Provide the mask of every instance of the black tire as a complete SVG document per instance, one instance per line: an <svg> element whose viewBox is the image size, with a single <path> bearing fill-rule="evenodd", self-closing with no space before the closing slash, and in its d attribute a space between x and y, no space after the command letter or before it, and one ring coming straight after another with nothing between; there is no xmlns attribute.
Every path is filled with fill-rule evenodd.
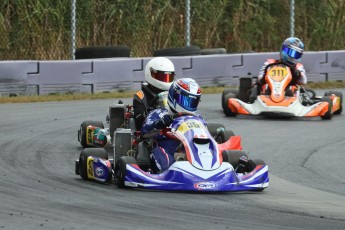
<svg viewBox="0 0 345 230"><path fill-rule="evenodd" d="M210 133L215 139L215 141L219 144L221 144L227 141L231 136L235 136L234 132L231 130L229 130L225 129L225 127L222 123L218 123L214 122L216 123L207 123L208 129ZM218 134L217 133L217 129L219 128L223 128Z"/></svg>
<svg viewBox="0 0 345 230"><path fill-rule="evenodd" d="M226 150L222 152L223 161L226 162L230 163L233 167L235 170L239 164L239 159L243 156L247 157L248 159L248 155L243 151L239 150Z"/></svg>
<svg viewBox="0 0 345 230"><path fill-rule="evenodd" d="M128 46L122 45L118 45L120 46L106 46L86 47L76 49L75 56L76 59L93 59L102 58L123 57L130 57L130 49Z"/></svg>
<svg viewBox="0 0 345 230"><path fill-rule="evenodd" d="M98 121L88 120L81 123L80 128L78 131L78 140L80 143L84 148L92 147L94 146L91 146L87 145L86 138L86 130L89 125L90 125L102 128L103 130L104 126L102 122L103 121Z"/></svg>
<svg viewBox="0 0 345 230"><path fill-rule="evenodd" d="M233 117L237 116L237 113L233 112L228 106L228 100L231 98L236 98L236 95L232 93L227 93L229 94L225 95L223 100L224 106L223 111L226 116Z"/></svg>
<svg viewBox="0 0 345 230"><path fill-rule="evenodd" d="M315 99L316 97L316 92L312 89L305 88L307 89L305 89L306 93L310 96L310 99Z"/></svg>
<svg viewBox="0 0 345 230"><path fill-rule="evenodd" d="M201 55L207 55L222 54L227 54L227 50L224 48L211 48L207 49L201 49Z"/></svg>
<svg viewBox="0 0 345 230"><path fill-rule="evenodd" d="M333 94L339 97L340 97L340 106L339 110L338 110L333 113L336 115L338 115L342 113L342 109L343 97L342 92L336 91L328 91L323 95L327 96L331 96L329 95Z"/></svg>
<svg viewBox="0 0 345 230"><path fill-rule="evenodd" d="M125 187L126 166L128 164L137 164L137 162L135 158L133 157L127 156L123 156L119 158L115 164L114 178L115 182L115 183L118 187L123 188Z"/></svg>
<svg viewBox="0 0 345 230"><path fill-rule="evenodd" d="M234 132L232 130L228 130L226 129L224 130L219 133L219 137L216 138L217 143L221 144L224 143L229 140L231 136L235 136Z"/></svg>
<svg viewBox="0 0 345 230"><path fill-rule="evenodd" d="M208 130L212 136L215 136L217 133L217 129L220 128L224 128L225 130L225 127L223 123L217 122L211 122L207 123L207 126Z"/></svg>
<svg viewBox="0 0 345 230"><path fill-rule="evenodd" d="M235 95L236 98L239 92L239 90L235 89L224 89L222 93L221 102L222 102L222 106L223 110L226 108L224 107L228 105L226 104L224 99L227 94L232 93Z"/></svg>
<svg viewBox="0 0 345 230"><path fill-rule="evenodd" d="M190 56L201 55L201 49L197 46L187 46L189 47L173 48L166 48L157 50L153 52L153 56L155 57L176 56Z"/></svg>
<svg viewBox="0 0 345 230"><path fill-rule="evenodd" d="M87 173L87 159L89 156L93 156L102 158L108 160L108 154L105 149L99 148L86 148L88 149L83 149L80 154L79 161L79 174L84 180L88 180ZM111 174L109 179L108 177L109 182L111 178Z"/></svg>
<svg viewBox="0 0 345 230"><path fill-rule="evenodd" d="M329 120L333 117L333 113L332 109L333 105L333 101L331 100L330 96L325 96L321 98L321 102L322 101L328 102L328 111L322 116L320 117L324 120Z"/></svg>

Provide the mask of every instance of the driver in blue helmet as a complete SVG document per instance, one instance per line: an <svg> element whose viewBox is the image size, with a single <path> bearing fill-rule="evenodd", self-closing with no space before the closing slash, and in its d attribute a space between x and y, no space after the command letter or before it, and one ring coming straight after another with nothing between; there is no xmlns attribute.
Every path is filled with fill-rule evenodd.
<svg viewBox="0 0 345 230"><path fill-rule="evenodd" d="M143 138L154 138L153 151L151 157L157 167L154 171L163 171L169 168L172 163L179 160L185 160L182 152L176 152L178 146L180 145L180 141L167 138L161 131L165 128L169 127L173 120L173 115L179 113L187 113L198 116L206 126L206 122L200 116L195 114L199 104L201 96L201 90L198 84L192 78L184 78L174 81L170 87L168 93L168 104L167 108L159 108L150 112L146 118L141 129L141 134Z"/></svg>
<svg viewBox="0 0 345 230"><path fill-rule="evenodd" d="M261 68L258 76L258 80L257 85L253 88L251 97L249 98L253 101L260 92L262 87L265 83L265 76L268 65L269 66L276 63L281 63L286 65L290 68L293 79L290 85L303 85L307 84L307 79L305 70L303 64L300 63L304 50L304 44L299 38L295 37L290 37L285 39L282 45L280 53L280 60L271 59L267 59L264 64Z"/></svg>

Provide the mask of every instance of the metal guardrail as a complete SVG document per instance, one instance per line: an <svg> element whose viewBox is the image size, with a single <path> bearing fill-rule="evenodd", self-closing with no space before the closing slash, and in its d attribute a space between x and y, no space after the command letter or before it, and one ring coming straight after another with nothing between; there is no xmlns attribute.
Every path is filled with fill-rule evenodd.
<svg viewBox="0 0 345 230"><path fill-rule="evenodd" d="M61 61L0 61L0 95L5 96L11 94L21 95L22 94L36 94L40 95L63 92L87 92L92 93L105 91L128 90L140 89L140 84L144 79L144 67L151 57L145 58L116 58ZM241 76L257 76L260 68L264 61L268 58L278 58L278 53L246 53L244 54L231 54L209 55L174 57L170 57L175 66L177 78L188 77L194 78L201 86L212 86L237 85ZM336 80L345 81L345 50L337 51L305 52L302 61L306 69L308 80L314 82Z"/></svg>

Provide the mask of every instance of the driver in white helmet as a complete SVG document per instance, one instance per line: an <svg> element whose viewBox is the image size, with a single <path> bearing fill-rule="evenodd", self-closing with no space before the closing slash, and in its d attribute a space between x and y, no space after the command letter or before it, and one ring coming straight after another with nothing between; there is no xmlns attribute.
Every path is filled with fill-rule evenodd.
<svg viewBox="0 0 345 230"><path fill-rule="evenodd" d="M166 104L167 90L168 92L169 88L174 80L175 70L174 65L168 58L162 57L155 57L148 62L145 68L145 81L146 82L142 83L141 90L134 94L133 101L133 105L135 125L137 130L140 130L147 114L154 109L161 106L164 106L164 99Z"/></svg>
<svg viewBox="0 0 345 230"><path fill-rule="evenodd" d="M149 138L154 137L155 143L152 155L152 160L154 160L158 169L153 170L159 171L163 171L169 168L172 163L176 161L176 150L180 143L179 141L170 139L161 134L160 131L165 128L170 126L173 120L173 114L182 112L186 112L193 115L197 115L207 127L206 123L200 116L195 113L198 107L201 96L201 91L199 86L192 78L183 78L175 81L170 87L168 95L168 108L159 108L154 110L149 113L144 122L141 131L142 138Z"/></svg>

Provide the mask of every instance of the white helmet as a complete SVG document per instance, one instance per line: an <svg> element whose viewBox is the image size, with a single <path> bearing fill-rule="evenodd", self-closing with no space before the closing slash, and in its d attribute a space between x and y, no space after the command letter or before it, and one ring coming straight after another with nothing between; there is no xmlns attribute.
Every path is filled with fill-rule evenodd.
<svg viewBox="0 0 345 230"><path fill-rule="evenodd" d="M158 57L151 59L147 64L145 68L145 81L149 84L160 90L164 91L169 90L169 89L171 85L174 80L175 70L173 63L167 58L163 57Z"/></svg>

